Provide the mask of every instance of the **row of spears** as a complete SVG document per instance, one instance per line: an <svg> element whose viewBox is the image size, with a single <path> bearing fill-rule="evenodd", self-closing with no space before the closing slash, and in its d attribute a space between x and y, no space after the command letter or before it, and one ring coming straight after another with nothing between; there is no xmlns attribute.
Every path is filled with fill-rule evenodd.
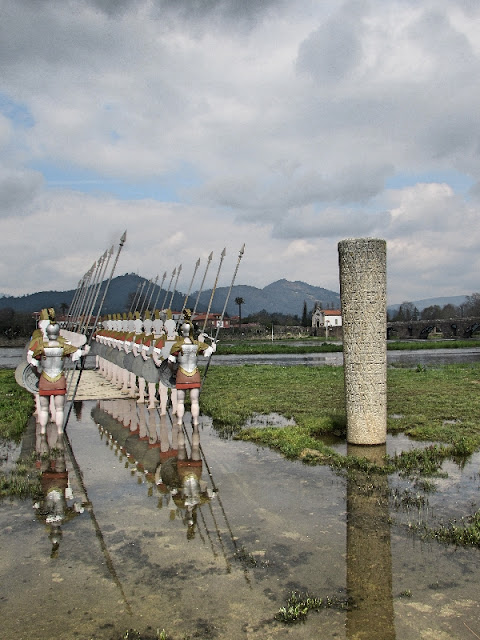
<svg viewBox="0 0 480 640"><path fill-rule="evenodd" d="M155 483L165 494L167 503L180 489L186 507L188 535L193 535L196 505L209 500L216 491L214 486L207 493L201 477L203 463L207 466L199 442L199 393L205 379L245 246L241 248L215 336L206 336L205 327L196 327L194 313L186 308L200 261L196 265L181 311L174 320L171 307L182 266L175 270L160 307L156 310L165 277L154 301L153 278L148 289L138 288L128 313L100 316L127 233L122 236L107 282L105 276L114 255L113 247L100 258L80 282L61 328L52 310L43 310L38 329L27 348L28 371L21 363L22 375L17 380L37 396L36 448L46 496L36 507L51 527L52 553L57 553L62 522L87 508L95 524L95 517L72 450L66 428L72 408L77 412L81 403L73 404L88 354L95 357L95 369L111 384L116 386L125 400L101 401L104 416L121 401L139 409L139 417L151 416L136 426L133 418L123 425L130 437L138 433L139 441L148 438L148 447L159 447L161 453L155 476ZM81 490L81 500L72 498L65 461L66 457L70 459ZM183 420L185 394L188 390L190 394L193 432L188 436ZM176 486L171 487L167 477L171 457L175 451ZM221 254L220 262L205 318L208 318L225 253ZM208 358L202 380L196 365L198 355ZM211 253L195 303L196 309L212 258ZM172 442L168 444L165 417L170 417L172 428ZM156 442L154 431L155 415L160 415L160 435ZM48 385L41 387L41 378L46 372ZM185 437L190 445L190 455L185 448ZM65 400L70 402L69 409L64 411ZM142 426L148 426L148 434L143 433ZM50 376L61 367L59 376ZM173 502L179 505L180 493ZM100 413L93 418L99 424ZM36 384L26 379L36 377Z"/></svg>
<svg viewBox="0 0 480 640"><path fill-rule="evenodd" d="M126 235L126 231L121 238L108 281L105 277L114 252L113 247L99 258L79 282L62 328L62 334L73 341L82 337L88 351L97 356L96 366L103 376L118 385L121 377L121 386L129 395L136 394L139 402L144 402L147 387L150 408L156 405L156 393L152 385L158 386L158 399L163 410L169 394L172 405L176 406L176 388L168 393L167 388L172 388L175 375L168 372L167 363L173 343L178 336L185 321L190 324L190 339L202 344L199 351L208 357L200 387L207 376L211 355L214 351L245 247L244 243L239 252L230 284L216 328L215 336L207 336L206 328L226 254L225 247L221 253L206 312L202 311L203 326L198 327L195 322L199 303L213 258L213 251L208 257L194 301L189 299L201 265L200 257L196 262L181 309L173 314L172 307L182 269L181 264L173 269L167 288L162 289L167 277L166 271L158 287L159 276L139 284L130 304L129 312L102 317L102 310ZM78 374L74 376L67 372L70 405L65 414L63 429L67 425L86 359L81 357L76 365L66 364ZM138 379L138 386L134 388L133 377ZM211 344L203 347L206 338ZM129 383L125 383L128 371ZM124 371L120 376L119 366ZM191 312L187 307L190 301Z"/></svg>

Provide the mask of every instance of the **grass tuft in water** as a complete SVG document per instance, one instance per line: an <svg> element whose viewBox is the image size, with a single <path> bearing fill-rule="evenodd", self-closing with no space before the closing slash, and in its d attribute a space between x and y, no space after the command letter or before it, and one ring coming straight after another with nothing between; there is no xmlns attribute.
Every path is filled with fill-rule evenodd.
<svg viewBox="0 0 480 640"><path fill-rule="evenodd" d="M25 499L29 498L36 499L42 495L40 481L40 474L36 468L31 464L17 463L16 467L7 473L0 472L0 498L2 499L7 497Z"/></svg>
<svg viewBox="0 0 480 640"><path fill-rule="evenodd" d="M434 538L442 542L451 543L461 546L471 546L480 547L480 510L475 513L462 519L459 524L456 520L452 520L448 525L440 527L436 529L427 529L425 533L425 537Z"/></svg>
<svg viewBox="0 0 480 640"><path fill-rule="evenodd" d="M287 601L285 606L280 608L275 616L275 620L282 622L286 624L291 624L301 622L305 622L309 611L317 611L323 608L333 608L346 609L351 605L347 599L340 599L336 597L326 596L324 599L308 595L308 593L304 593L293 591Z"/></svg>

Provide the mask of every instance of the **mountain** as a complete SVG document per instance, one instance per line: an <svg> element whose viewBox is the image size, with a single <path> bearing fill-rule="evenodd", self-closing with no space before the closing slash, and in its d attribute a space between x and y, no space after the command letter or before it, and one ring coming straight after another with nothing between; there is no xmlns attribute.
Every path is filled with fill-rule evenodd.
<svg viewBox="0 0 480 640"><path fill-rule="evenodd" d="M321 302L323 308L339 308L340 302L339 293L298 281L292 282L282 279L268 285L262 289L245 285L235 285L232 291L227 308L228 315L238 315L238 307L235 303L235 298L240 297L244 299L242 306L242 317L264 310L270 313L281 313L302 316L304 300L309 311L313 308L316 301ZM228 291L228 287L218 287L215 293L214 302L218 308L223 309ZM201 293L200 302L207 308L211 290Z"/></svg>
<svg viewBox="0 0 480 640"><path fill-rule="evenodd" d="M238 314L238 306L234 300L240 296L245 301L242 305L242 318L263 310L269 313L281 313L302 316L304 301L306 302L308 311L312 310L316 301L320 302L324 309L340 309L340 295L336 292L299 281L292 282L285 279L281 279L266 286L262 289L247 285L235 285L232 289L226 311L230 316ZM161 308L165 301L165 306L178 310L182 309L186 293L176 292L172 301L172 293L157 286L153 289L146 279L132 273L127 274L112 279L102 310L103 314L115 313L129 310L129 294L134 295L144 283L150 309L157 300L157 308ZM0 309L11 308L20 312L33 312L51 306L59 311L64 304L70 307L75 291L67 291L45 291L19 297L10 296L0 297ZM466 296L449 296L410 301L420 311L429 306L437 305L442 307L449 303L458 306L466 302ZM230 287L218 287L213 298L211 312L222 312ZM208 289L200 294L197 311L206 311L209 306L212 290ZM187 306L193 308L197 299L198 291L190 294ZM387 306L389 312L396 312L401 304ZM102 287L97 299L97 303L103 298L105 282Z"/></svg>
<svg viewBox="0 0 480 640"><path fill-rule="evenodd" d="M270 313L276 312L302 316L304 300L309 311L318 300L324 308L338 308L340 304L339 294L320 287L316 287L300 281L292 282L281 279L261 289L246 285L235 285L232 289L226 311L230 315L238 315L238 306L234 300L239 297L244 299L242 306L242 317L264 310ZM62 305L69 307L73 299L75 290L66 291L44 291L18 297L7 296L0 299L0 309L11 308L17 311L30 313L48 307L60 310ZM126 274L112 279L102 310L103 314L129 311L128 300L129 293L134 295L145 281L145 293L149 290L147 280L135 274ZM169 307L173 294L156 286L148 296L147 303L150 299L150 308L157 301L157 308L163 307L164 300ZM215 292L211 307L211 312L222 312L230 287L218 287ZM200 295L197 307L197 311L206 311L209 305L212 289L203 291ZM176 292L170 307L178 310L183 307L185 293ZM198 294L198 290L190 294L187 306L194 307ZM97 303L102 299L105 286L104 282L97 299Z"/></svg>

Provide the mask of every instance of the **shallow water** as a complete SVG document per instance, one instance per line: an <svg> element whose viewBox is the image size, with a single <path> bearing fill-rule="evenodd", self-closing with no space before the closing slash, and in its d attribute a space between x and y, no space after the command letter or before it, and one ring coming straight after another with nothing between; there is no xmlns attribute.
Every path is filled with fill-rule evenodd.
<svg viewBox="0 0 480 640"><path fill-rule="evenodd" d="M322 466L313 467L285 460L273 451L244 442L220 439L205 417L197 446L189 426L184 444L169 420L128 400L77 402L69 421L66 455L56 454L57 475L50 467L44 471L44 489L67 481L73 494L64 502L58 549L48 519L53 513L44 500L36 511L30 502L4 502L0 504L0 545L2 638L93 638L100 639L121 638L126 629L134 628L151 637L162 627L174 638L277 639L288 638L451 639L474 637L480 633L479 549L457 549L434 542L424 542L407 527L413 513L393 508L387 489L402 485L400 478L384 479L375 488L360 474L347 478ZM457 512L467 508L466 490L478 493L478 458L462 469L451 463L448 480L439 480L434 505L425 515L436 521L436 512L444 502L460 502ZM272 620L294 589L324 598L355 599L350 611L333 607L310 613L305 624L288 625ZM190 515L186 506L190 495L182 489L181 476L187 472L201 478L197 502ZM30 432L24 440L23 456L35 445L35 433Z"/></svg>
<svg viewBox="0 0 480 640"><path fill-rule="evenodd" d="M210 364L220 366L239 366L247 364L271 364L285 366L301 365L310 366L341 366L343 362L343 353L284 354L222 355L218 354L211 358ZM420 365L433 366L443 364L454 364L480 361L480 348L472 348L468 349L439 349L408 351L387 351L387 364L413 367ZM0 348L0 368L16 368L22 358L23 348ZM86 368L94 368L94 358L90 355L86 360Z"/></svg>

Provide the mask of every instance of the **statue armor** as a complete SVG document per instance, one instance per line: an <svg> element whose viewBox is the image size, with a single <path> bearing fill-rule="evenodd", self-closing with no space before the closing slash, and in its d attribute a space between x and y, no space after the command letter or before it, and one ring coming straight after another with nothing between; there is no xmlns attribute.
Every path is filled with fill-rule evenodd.
<svg viewBox="0 0 480 640"><path fill-rule="evenodd" d="M177 358L178 363L182 371L187 375L193 375L197 370L197 358L198 344L183 344L180 352Z"/></svg>
<svg viewBox="0 0 480 640"><path fill-rule="evenodd" d="M55 382L61 377L64 367L64 355L63 357L64 350L62 346L53 346L55 347L45 346L44 349L44 354L41 361L43 372L42 370L42 375L47 378L51 382Z"/></svg>

